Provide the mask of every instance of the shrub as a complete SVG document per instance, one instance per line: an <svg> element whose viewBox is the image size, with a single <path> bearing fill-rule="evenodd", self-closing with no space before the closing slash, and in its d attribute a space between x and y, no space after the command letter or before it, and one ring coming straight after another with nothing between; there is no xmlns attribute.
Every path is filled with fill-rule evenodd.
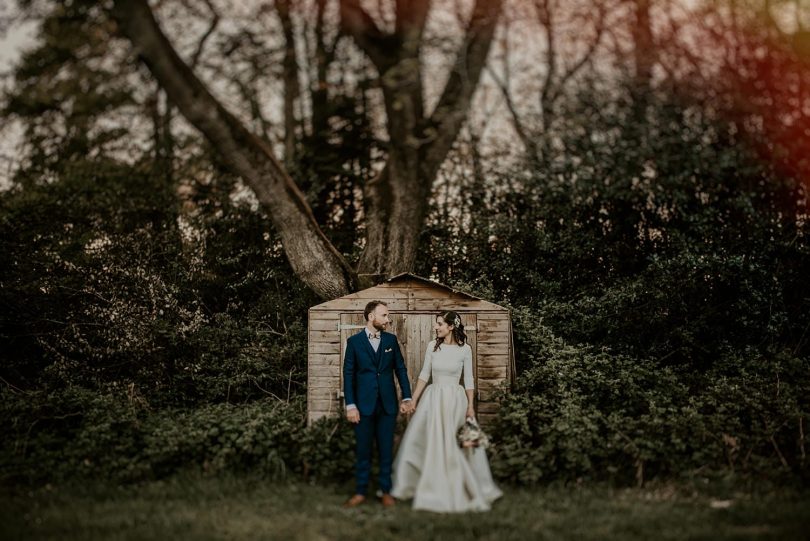
<svg viewBox="0 0 810 541"><path fill-rule="evenodd" d="M306 427L305 400L300 396L289 402L268 399L237 405L227 403L211 404L189 409L169 408L150 411L122 396L100 394L72 388L55 395L4 396L4 418L13 419L2 444L2 477L8 480L27 481L58 480L87 477L99 477L121 482L131 482L165 477L190 469L210 474L243 473L274 479L294 477L315 481L341 481L352 474L354 433L342 419L323 419L310 427Z"/></svg>
<svg viewBox="0 0 810 541"><path fill-rule="evenodd" d="M523 484L573 479L612 480L621 484L640 483L653 477L673 477L722 472L737 472L776 479L806 479L808 471L801 438L810 390L806 376L808 362L789 355L766 358L750 351L740 357L730 351L710 372L696 375L654 361L635 358L586 345L573 346L564 342L542 325L528 328L526 313L516 312L516 321L528 344L528 367L520 376L513 392L502 394L502 409L493 427L496 444L492 469L499 478Z"/></svg>

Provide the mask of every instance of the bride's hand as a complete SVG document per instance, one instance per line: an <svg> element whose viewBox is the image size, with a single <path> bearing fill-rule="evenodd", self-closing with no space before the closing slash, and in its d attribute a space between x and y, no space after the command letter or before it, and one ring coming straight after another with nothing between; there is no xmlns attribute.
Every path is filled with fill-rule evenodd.
<svg viewBox="0 0 810 541"><path fill-rule="evenodd" d="M466 414L466 418L470 418L475 419L476 417L474 408L468 408Z"/></svg>

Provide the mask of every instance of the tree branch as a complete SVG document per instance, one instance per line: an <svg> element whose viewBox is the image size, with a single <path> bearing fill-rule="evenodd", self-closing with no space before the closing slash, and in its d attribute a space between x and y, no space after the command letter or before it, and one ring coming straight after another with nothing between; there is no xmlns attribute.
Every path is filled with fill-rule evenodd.
<svg viewBox="0 0 810 541"><path fill-rule="evenodd" d="M355 279L354 271L321 231L303 194L275 158L269 145L249 131L242 123L222 106L180 57L160 28L146 0L115 0L112 12L121 32L129 39L142 59L178 109L212 144L221 154L226 164L251 187L261 204L266 207L276 229L279 233L288 259L296 275L314 291L325 299L343 295L354 289Z"/></svg>
<svg viewBox="0 0 810 541"><path fill-rule="evenodd" d="M430 0L396 0L396 34L401 42L400 62L405 58L414 67L415 73L412 79L410 102L412 102L414 114L417 122L423 122L424 113L422 76L420 53L424 30L430 8Z"/></svg>
<svg viewBox="0 0 810 541"><path fill-rule="evenodd" d="M291 0L275 0L275 6L282 26L284 37L285 51L283 64L284 92L284 146L285 150L284 159L288 165L293 163L295 159L296 126L295 111L295 103L300 94L300 87L298 79L298 64L296 54L296 39L291 16Z"/></svg>
<svg viewBox="0 0 810 541"><path fill-rule="evenodd" d="M466 118L481 72L484 67L502 8L503 0L476 0L465 38L458 52L455 64L436 107L427 123L427 128L423 131L431 140L425 154L423 165L423 177L430 180L442 164Z"/></svg>
<svg viewBox="0 0 810 541"><path fill-rule="evenodd" d="M590 61L601 42L605 29L605 25L606 11L601 2L598 6L599 16L595 28L595 35L588 48L581 58L570 67L561 77L553 93L550 97L550 103L554 103L559 97L566 83L575 75Z"/></svg>
<svg viewBox="0 0 810 541"><path fill-rule="evenodd" d="M546 73L542 87L540 99L542 125L543 131L549 128L549 117L552 113L549 98L554 86L557 69L556 32L554 16L554 12L549 5L549 0L535 0L535 7L539 23L545 28L546 42Z"/></svg>
<svg viewBox="0 0 810 541"><path fill-rule="evenodd" d="M430 0L396 0L396 24L395 33L400 36L404 43L412 42L421 43L423 33L430 9Z"/></svg>
<svg viewBox="0 0 810 541"><path fill-rule="evenodd" d="M519 138L532 158L536 157L536 146L528 133L512 98L510 89L508 71L505 80L501 80L494 72L494 70L487 68L488 73L500 90L507 108L512 120L512 124L515 131ZM504 61L508 62L508 58Z"/></svg>
<svg viewBox="0 0 810 541"><path fill-rule="evenodd" d="M387 70L395 61L400 46L397 37L386 33L378 27L374 20L361 6L359 0L340 0L340 18L341 30L352 37L356 43L366 54L381 73Z"/></svg>
<svg viewBox="0 0 810 541"><path fill-rule="evenodd" d="M199 41L196 49L191 59L190 65L193 70L197 65L204 48L206 42L216 29L220 21L220 17L218 12L210 0L204 0L207 7L212 14L212 19L208 28Z"/></svg>

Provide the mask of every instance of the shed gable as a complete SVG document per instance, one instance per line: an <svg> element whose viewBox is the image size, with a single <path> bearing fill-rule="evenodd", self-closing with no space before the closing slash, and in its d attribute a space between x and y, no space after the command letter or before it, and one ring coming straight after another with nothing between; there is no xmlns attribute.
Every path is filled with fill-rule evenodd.
<svg viewBox="0 0 810 541"><path fill-rule="evenodd" d="M385 300L390 311L438 311L443 310L508 311L504 307L451 288L442 284L407 273L392 278L381 284L313 306L310 311L361 311L370 300Z"/></svg>

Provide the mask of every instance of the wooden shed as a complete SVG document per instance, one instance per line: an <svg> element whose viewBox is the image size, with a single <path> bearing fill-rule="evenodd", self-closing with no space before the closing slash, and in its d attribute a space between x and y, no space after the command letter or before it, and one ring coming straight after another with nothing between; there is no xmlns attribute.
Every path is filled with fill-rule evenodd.
<svg viewBox="0 0 810 541"><path fill-rule="evenodd" d="M325 416L342 414L344 410L342 366L347 338L365 326L363 311L369 300L380 300L387 303L392 321L387 330L397 336L406 362L412 390L420 372L428 342L436 339L433 329L436 315L443 311L453 310L460 313L473 353L477 416L485 424L496 414L498 405L493 399L493 391L503 383L512 384L515 374L511 319L508 309L433 281L405 272L379 285L314 306L309 309L308 337L308 423Z"/></svg>

